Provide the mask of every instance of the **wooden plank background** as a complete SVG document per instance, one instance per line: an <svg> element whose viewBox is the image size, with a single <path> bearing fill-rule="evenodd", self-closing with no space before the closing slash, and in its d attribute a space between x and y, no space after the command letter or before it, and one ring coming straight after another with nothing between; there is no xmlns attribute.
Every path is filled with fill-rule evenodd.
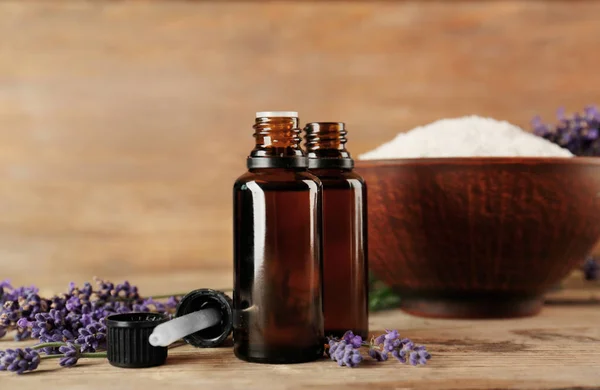
<svg viewBox="0 0 600 390"><path fill-rule="evenodd" d="M381 2L369 1L306 2L121 2L99 1L43 2L3 1L0 6L0 278L9 277L16 283L46 280L63 283L95 274L108 277L176 270L219 270L231 268L231 185L245 169L245 157L252 146L251 126L255 110L299 110L302 121L339 120L349 123L351 152L358 155L408 129L444 117L472 114L488 115L526 126L536 112L553 119L555 109L562 105L573 111L591 103L600 103L600 50L600 2L558 1Z"/></svg>

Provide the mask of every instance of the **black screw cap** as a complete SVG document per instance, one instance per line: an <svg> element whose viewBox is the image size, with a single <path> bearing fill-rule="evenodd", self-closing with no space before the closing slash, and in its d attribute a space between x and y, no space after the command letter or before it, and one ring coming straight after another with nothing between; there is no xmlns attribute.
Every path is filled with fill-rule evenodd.
<svg viewBox="0 0 600 390"><path fill-rule="evenodd" d="M155 347L151 345L148 340L154 329L158 325L168 320L167 315L156 313L128 313L124 314L116 314L108 316L106 320L107 330L107 356L110 364L117 367L126 368L141 368L158 366L164 364L167 357L167 347Z"/></svg>

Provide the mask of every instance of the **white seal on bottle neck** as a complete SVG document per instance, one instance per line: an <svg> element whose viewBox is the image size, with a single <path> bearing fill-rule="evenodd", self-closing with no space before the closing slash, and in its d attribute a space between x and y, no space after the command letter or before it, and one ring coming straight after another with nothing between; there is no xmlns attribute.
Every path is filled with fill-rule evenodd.
<svg viewBox="0 0 600 390"><path fill-rule="evenodd" d="M264 111L260 112L256 112L256 118L264 118L283 117L292 117L297 118L298 116L298 112L290 111Z"/></svg>

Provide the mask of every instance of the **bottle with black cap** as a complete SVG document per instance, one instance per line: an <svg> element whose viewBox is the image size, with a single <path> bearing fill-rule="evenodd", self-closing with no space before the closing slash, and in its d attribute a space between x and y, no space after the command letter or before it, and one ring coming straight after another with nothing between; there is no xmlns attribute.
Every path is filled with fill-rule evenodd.
<svg viewBox="0 0 600 390"><path fill-rule="evenodd" d="M348 329L365 339L368 335L368 271L367 248L367 187L362 177L353 171L354 163L346 147L346 132L345 124L340 122L315 122L305 125L306 142L309 170L321 180L323 187L323 266L324 290L325 336L341 337Z"/></svg>
<svg viewBox="0 0 600 390"><path fill-rule="evenodd" d="M255 146L247 159L248 172L237 179L233 188L234 206L234 352L237 357L247 361L265 363L296 363L316 360L323 355L324 339L322 299L321 228L321 184L318 178L307 171L307 159L302 149L298 116L297 112L257 112L254 127Z"/></svg>

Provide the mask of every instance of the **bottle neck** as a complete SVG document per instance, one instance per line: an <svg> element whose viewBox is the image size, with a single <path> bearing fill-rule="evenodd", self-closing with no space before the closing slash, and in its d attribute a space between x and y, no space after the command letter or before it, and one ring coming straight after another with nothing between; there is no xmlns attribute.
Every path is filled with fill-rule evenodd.
<svg viewBox="0 0 600 390"><path fill-rule="evenodd" d="M300 130L297 117L260 117L256 119L254 126L255 147L250 153L247 162L248 169L263 168L307 168L307 159L300 145L301 141Z"/></svg>
<svg viewBox="0 0 600 390"><path fill-rule="evenodd" d="M304 130L306 135L306 145L309 168L331 168L352 169L354 165L353 159L345 146L347 142L346 135L345 124L341 122L314 122L306 125Z"/></svg>

